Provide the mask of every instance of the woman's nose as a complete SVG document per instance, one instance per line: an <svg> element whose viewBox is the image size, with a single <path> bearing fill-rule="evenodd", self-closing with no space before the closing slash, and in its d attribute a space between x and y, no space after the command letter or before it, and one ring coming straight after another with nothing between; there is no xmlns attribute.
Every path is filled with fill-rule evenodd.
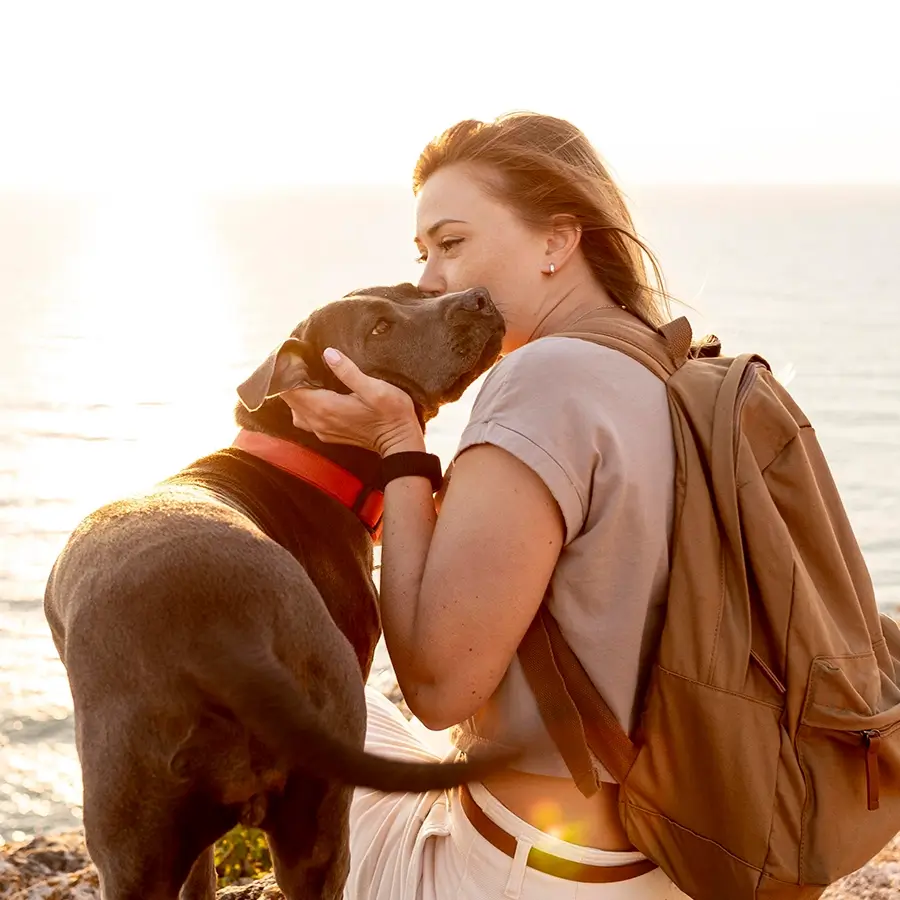
<svg viewBox="0 0 900 900"><path fill-rule="evenodd" d="M418 289L424 293L436 296L447 292L446 282L433 267L426 263L426 265L418 284Z"/></svg>

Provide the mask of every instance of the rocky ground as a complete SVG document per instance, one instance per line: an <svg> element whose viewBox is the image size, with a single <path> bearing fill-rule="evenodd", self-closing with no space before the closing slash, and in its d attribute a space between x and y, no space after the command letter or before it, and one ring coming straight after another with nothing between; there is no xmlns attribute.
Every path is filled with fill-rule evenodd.
<svg viewBox="0 0 900 900"><path fill-rule="evenodd" d="M0 900L101 900L97 875L87 855L81 833L74 832L50 837L37 837L27 842L0 847ZM900 895L900 835L889 846L864 867L827 890L822 900L896 900ZM218 891L217 898L223 900L284 900L271 875L267 875L249 884L228 887Z"/></svg>

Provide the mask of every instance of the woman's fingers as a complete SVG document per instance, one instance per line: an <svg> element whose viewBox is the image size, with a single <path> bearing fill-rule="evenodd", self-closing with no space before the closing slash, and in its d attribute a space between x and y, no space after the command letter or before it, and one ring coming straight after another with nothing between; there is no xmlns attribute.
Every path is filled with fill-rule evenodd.
<svg viewBox="0 0 900 900"><path fill-rule="evenodd" d="M310 411L303 394L312 394L312 390L298 389L297 390L281 394L281 399L287 404L291 411L292 415L292 422L295 427L304 430L314 432L314 429Z"/></svg>
<svg viewBox="0 0 900 900"><path fill-rule="evenodd" d="M422 439L412 400L406 393L393 385L365 374L348 357L329 349L324 354L325 361L340 380L353 393L341 394L323 389L297 389L283 393L281 397L291 409L294 426L311 432L323 441L351 444L382 452L385 448L410 435Z"/></svg>
<svg viewBox="0 0 900 900"><path fill-rule="evenodd" d="M280 396L292 411L293 425L314 432L328 429L330 423L340 421L347 416L347 401L352 399L350 395L342 395L329 390L302 388L285 392Z"/></svg>
<svg viewBox="0 0 900 900"><path fill-rule="evenodd" d="M293 426L310 432L325 443L342 443L374 449L384 427L382 417L358 396L354 394L341 394L323 389L310 389L302 388L280 394L291 410Z"/></svg>
<svg viewBox="0 0 900 900"><path fill-rule="evenodd" d="M373 379L361 372L354 362L334 348L327 348L323 354L323 358L335 375L354 393L365 399L379 383L377 379Z"/></svg>

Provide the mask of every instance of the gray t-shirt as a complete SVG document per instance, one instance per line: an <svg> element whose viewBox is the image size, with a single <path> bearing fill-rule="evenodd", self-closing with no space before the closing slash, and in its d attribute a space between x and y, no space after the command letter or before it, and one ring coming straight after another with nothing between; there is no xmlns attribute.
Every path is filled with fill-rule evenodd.
<svg viewBox="0 0 900 900"><path fill-rule="evenodd" d="M507 450L535 471L555 497L565 523L564 545L544 598L569 645L624 728L630 730L660 632L668 575L674 499L675 451L664 383L637 362L619 352L575 338L551 336L527 344L502 359L484 380L456 455L476 444L492 444ZM569 773L542 722L518 659L514 659L493 696L473 718L454 728L451 738L462 751L478 743L526 749L516 768L530 773L566 777ZM614 780L599 766L604 780Z"/></svg>

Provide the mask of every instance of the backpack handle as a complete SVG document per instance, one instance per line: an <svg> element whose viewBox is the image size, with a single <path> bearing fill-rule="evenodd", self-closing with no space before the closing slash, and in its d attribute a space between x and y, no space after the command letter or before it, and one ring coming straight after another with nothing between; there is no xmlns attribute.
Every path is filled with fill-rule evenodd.
<svg viewBox="0 0 900 900"><path fill-rule="evenodd" d="M667 348L673 361L678 369L685 362L690 354L693 336L690 324L686 317L682 316L659 327L659 332L665 339Z"/></svg>

